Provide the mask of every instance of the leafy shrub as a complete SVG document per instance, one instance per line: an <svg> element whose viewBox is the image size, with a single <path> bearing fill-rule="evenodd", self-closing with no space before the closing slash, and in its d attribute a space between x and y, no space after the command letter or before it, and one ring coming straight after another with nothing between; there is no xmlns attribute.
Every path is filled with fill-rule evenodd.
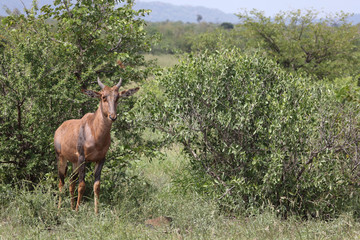
<svg viewBox="0 0 360 240"><path fill-rule="evenodd" d="M334 87L315 85L308 79L288 74L272 61L260 56L245 56L237 49L230 50L222 49L214 53L204 52L186 57L182 62L165 73L159 75L156 80L149 84L149 92L137 103L143 114L139 116L146 124L167 134L169 141L177 141L183 144L185 150L192 159L193 181L208 179L198 189L207 194L215 192L221 206L225 209L233 211L240 210L256 211L266 208L272 208L284 216L294 213L304 216L315 216L328 217L337 215L341 211L356 210L359 192L356 179L359 172L358 164L359 120L359 105L352 102L339 101Z"/></svg>
<svg viewBox="0 0 360 240"><path fill-rule="evenodd" d="M266 55L274 59L283 67L290 71L296 72L300 70L312 75L319 79L326 79L333 80L338 77L352 76L358 74L359 62L359 58L358 49L360 37L357 27L348 21L349 15L342 12L335 14L328 14L324 16L315 10L297 10L286 12L279 12L273 17L266 17L263 12L255 10L237 14L242 21L242 25L247 31L246 35L248 46L262 49Z"/></svg>
<svg viewBox="0 0 360 240"><path fill-rule="evenodd" d="M144 30L145 21L137 17L144 15L148 11L142 10L136 11L131 8L133 1L128 1L120 7L114 7L117 3L125 1L103 1L98 0L73 2L61 1L55 1L55 6L45 5L39 13L34 0L33 8L28 10L26 15L16 15L3 18L0 24L0 140L0 184L11 184L15 185L22 180L27 180L35 183L43 179L45 174L56 171L56 165L52 142L55 130L63 122L68 119L81 118L85 113L94 111L98 102L84 96L81 92L81 88L99 89L95 80L97 76L108 79L108 85L118 81L120 75L124 80L124 85L132 80L137 81L146 77L149 70L145 67L136 67L145 65L145 61L141 53L149 51L151 39L146 34ZM138 138L137 133L133 132L126 135L125 141L120 142L121 148L137 151L132 147ZM121 116L119 121L127 125L126 130L132 131L131 125ZM117 133L124 130L119 128L119 122L112 129ZM50 23L47 19L56 19L56 24ZM130 106L122 106L124 111L129 110ZM122 135L116 133L115 137Z"/></svg>

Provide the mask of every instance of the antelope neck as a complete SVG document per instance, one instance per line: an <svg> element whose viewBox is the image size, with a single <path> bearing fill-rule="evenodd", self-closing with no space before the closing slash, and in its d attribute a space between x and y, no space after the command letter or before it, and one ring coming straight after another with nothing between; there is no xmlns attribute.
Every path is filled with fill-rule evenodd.
<svg viewBox="0 0 360 240"><path fill-rule="evenodd" d="M101 102L96 112L95 113L93 125L94 126L95 136L97 138L103 135L103 136L110 133L110 130L112 125L112 121L106 116L104 114L101 107Z"/></svg>

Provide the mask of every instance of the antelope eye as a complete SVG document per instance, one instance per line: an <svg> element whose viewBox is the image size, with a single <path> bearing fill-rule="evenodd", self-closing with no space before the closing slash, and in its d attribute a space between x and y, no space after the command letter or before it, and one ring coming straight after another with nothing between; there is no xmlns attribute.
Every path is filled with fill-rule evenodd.
<svg viewBox="0 0 360 240"><path fill-rule="evenodd" d="M106 96L102 96L102 99L105 103L107 99Z"/></svg>

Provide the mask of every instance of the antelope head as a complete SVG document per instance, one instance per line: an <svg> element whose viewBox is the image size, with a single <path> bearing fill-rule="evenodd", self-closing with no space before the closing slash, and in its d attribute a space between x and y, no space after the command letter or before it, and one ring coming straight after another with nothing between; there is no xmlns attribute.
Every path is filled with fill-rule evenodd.
<svg viewBox="0 0 360 240"><path fill-rule="evenodd" d="M105 117L111 120L111 121L115 121L117 118L117 114L116 112L118 100L121 98L129 97L135 93L139 90L139 87L134 88L125 90L120 92L119 91L120 86L121 86L122 81L121 77L118 83L112 87L107 86L102 83L99 77L98 76L97 82L101 89L101 91L99 92L91 90L84 90L83 92L87 95L94 98L99 98L100 100L100 108L103 115Z"/></svg>

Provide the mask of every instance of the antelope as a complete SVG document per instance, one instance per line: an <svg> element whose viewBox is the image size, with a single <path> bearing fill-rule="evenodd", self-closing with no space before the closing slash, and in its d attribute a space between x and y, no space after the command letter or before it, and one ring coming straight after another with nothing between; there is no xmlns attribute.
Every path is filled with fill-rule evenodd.
<svg viewBox="0 0 360 240"><path fill-rule="evenodd" d="M110 136L110 132L112 124L117 118L116 109L119 98L129 97L138 91L139 87L126 90L119 92L122 80L121 78L115 86L111 87L104 85L98 77L97 80L98 84L101 88L100 92L89 90L83 90L83 93L93 98L99 98L100 102L98 108L95 113L87 113L80 119L73 119L63 122L56 131L54 137L54 144L56 156L58 164L59 186L59 190L60 194L59 198L58 209L61 205L61 194L67 170L67 161L71 162L73 166L73 173L70 177L70 183L69 188L71 199L71 208L78 211L85 189L85 162L95 162L95 179L93 187L94 191L94 208L96 215L98 212L98 208L100 189L100 178L103 165L105 161L105 157L110 145L111 140ZM77 202L75 208L75 200L74 195L77 176L79 180Z"/></svg>

